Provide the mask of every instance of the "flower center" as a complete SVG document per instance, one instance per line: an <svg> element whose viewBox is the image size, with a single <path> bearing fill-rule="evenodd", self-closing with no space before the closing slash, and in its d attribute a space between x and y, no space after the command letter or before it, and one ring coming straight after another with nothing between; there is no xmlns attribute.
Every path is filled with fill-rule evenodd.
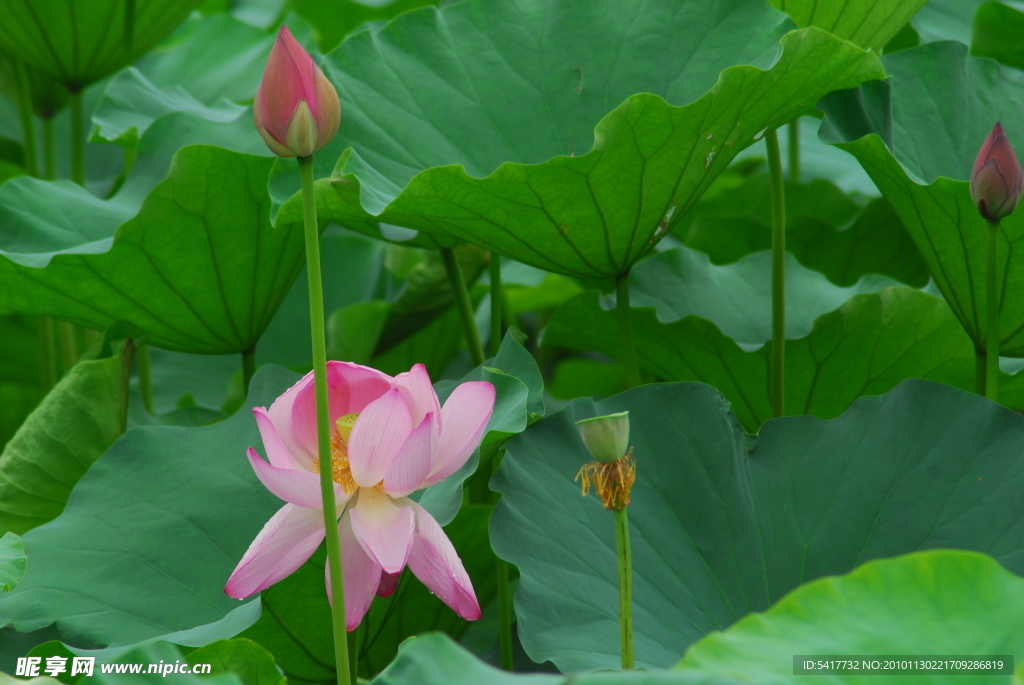
<svg viewBox="0 0 1024 685"><path fill-rule="evenodd" d="M355 413L340 417L331 431L331 444L332 478L334 482L338 483L346 494L352 494L358 487L352 476L349 460L347 443L356 420L359 414ZM320 473L320 459L314 459L313 468L314 473Z"/></svg>

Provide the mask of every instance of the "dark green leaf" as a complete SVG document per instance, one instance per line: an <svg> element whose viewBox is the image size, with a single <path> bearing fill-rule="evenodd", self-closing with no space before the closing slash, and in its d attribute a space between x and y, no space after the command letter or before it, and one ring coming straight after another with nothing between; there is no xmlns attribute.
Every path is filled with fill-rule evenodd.
<svg viewBox="0 0 1024 685"><path fill-rule="evenodd" d="M193 667L198 664L208 664L212 667L210 671L211 675L231 673L238 677L242 685L284 685L285 679L278 670L273 657L266 649L248 639L233 639L214 642L189 653L186 660Z"/></svg>
<svg viewBox="0 0 1024 685"><path fill-rule="evenodd" d="M24 576L27 559L24 552L24 546L19 536L12 532L7 532L0 539L0 592L8 592L15 588Z"/></svg>

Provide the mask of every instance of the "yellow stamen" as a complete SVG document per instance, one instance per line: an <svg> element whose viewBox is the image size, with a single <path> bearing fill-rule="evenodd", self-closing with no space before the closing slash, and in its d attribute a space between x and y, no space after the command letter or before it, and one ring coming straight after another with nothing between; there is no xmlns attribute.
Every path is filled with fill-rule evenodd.
<svg viewBox="0 0 1024 685"><path fill-rule="evenodd" d="M635 481L635 461L630 447L629 452L618 460L611 463L604 463L596 461L587 463L582 466L574 480L581 481L581 495L586 497L592 484L602 501L602 505L609 510L621 510L630 504L630 491Z"/></svg>
<svg viewBox="0 0 1024 685"><path fill-rule="evenodd" d="M336 426L331 432L331 447L332 479L342 487L343 492L351 495L358 487L352 476L349 460L347 443L358 414L350 414L339 418L336 422ZM315 458L313 464L313 472L320 474L320 460Z"/></svg>

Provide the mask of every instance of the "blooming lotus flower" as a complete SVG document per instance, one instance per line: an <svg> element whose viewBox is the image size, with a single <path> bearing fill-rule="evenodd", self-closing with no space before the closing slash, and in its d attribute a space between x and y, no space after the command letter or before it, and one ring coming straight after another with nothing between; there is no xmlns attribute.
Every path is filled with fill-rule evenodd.
<svg viewBox="0 0 1024 685"><path fill-rule="evenodd" d="M982 216L990 222L998 221L1012 213L1020 200L1024 176L1020 165L1000 123L997 122L983 144L975 161L970 182L970 191L972 199Z"/></svg>
<svg viewBox="0 0 1024 685"><path fill-rule="evenodd" d="M335 89L311 57L294 38L286 27L282 26L268 58L262 80L258 88L253 107L253 114L256 127L271 151L282 157L307 157L323 147L335 136L340 123L340 102Z"/></svg>
<svg viewBox="0 0 1024 685"><path fill-rule="evenodd" d="M430 514L407 495L439 482L459 469L478 446L493 409L496 390L486 381L459 384L442 408L423 364L393 378L377 370L346 362L328 361L327 371L336 512L342 557L347 630L355 630L376 594L386 596L395 590L399 574L406 565L434 593L461 616L472 621L480 617L480 609L470 580L450 540ZM313 374L309 373L275 401L269 410L259 407L253 409L269 460L268 464L250 447L246 453L257 476L270 491L287 502L264 526L230 577L224 591L238 600L260 591L290 575L311 556L325 536L320 486Z"/></svg>

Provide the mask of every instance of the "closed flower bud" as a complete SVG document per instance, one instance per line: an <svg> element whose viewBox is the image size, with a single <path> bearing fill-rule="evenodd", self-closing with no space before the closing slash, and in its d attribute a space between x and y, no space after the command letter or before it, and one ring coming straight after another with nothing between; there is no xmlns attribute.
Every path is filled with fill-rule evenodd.
<svg viewBox="0 0 1024 685"><path fill-rule="evenodd" d="M335 136L340 123L340 103L335 89L311 57L295 39L286 27L282 26L268 58L263 77L257 92L253 107L254 121L259 132L272 152L282 157L307 157L323 147Z"/></svg>
<svg viewBox="0 0 1024 685"><path fill-rule="evenodd" d="M1022 188L1022 169L1000 123L997 122L982 146L975 161L970 182L970 191L972 199L982 216L990 222L996 222L1012 213L1020 200Z"/></svg>
<svg viewBox="0 0 1024 685"><path fill-rule="evenodd" d="M629 439L629 411L615 414L586 419L577 422L577 427L584 443L592 457L597 461L606 464L615 462L627 454Z"/></svg>

